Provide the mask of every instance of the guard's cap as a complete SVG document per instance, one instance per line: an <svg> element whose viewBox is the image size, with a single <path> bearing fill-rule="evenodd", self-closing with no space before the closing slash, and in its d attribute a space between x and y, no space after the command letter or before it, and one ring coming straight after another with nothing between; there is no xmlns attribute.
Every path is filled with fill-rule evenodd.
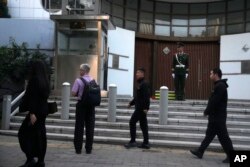
<svg viewBox="0 0 250 167"><path fill-rule="evenodd" d="M184 43L180 42L177 42L177 47L179 48L180 47L184 47Z"/></svg>

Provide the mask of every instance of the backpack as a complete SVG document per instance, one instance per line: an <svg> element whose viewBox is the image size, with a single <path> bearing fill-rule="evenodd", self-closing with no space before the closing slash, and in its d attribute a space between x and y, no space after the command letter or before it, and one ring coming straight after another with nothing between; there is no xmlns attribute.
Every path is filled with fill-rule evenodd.
<svg viewBox="0 0 250 167"><path fill-rule="evenodd" d="M80 103L85 106L93 106L91 107L99 106L101 102L101 94L100 87L96 82L95 80L90 80L92 81L88 82L84 79L82 78L80 78L84 84L84 88L83 93L81 98Z"/></svg>

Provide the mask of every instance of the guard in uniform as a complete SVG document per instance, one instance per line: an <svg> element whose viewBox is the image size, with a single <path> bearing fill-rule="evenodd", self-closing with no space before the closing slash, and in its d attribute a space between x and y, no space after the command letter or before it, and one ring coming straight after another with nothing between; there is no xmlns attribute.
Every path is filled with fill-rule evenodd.
<svg viewBox="0 0 250 167"><path fill-rule="evenodd" d="M172 75L174 79L175 92L176 96L176 100L185 100L184 87L185 89L185 81L188 75L189 67L188 58L190 56L186 53L184 53L184 44L180 42L178 42L177 45L177 53L174 55L173 60L172 71Z"/></svg>

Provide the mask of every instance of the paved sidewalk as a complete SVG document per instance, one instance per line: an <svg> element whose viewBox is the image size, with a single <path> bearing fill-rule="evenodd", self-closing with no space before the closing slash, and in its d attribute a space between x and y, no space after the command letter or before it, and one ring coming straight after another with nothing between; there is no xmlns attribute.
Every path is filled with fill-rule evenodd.
<svg viewBox="0 0 250 167"><path fill-rule="evenodd" d="M68 141L62 141L48 140L48 144L46 156L45 161L47 167L185 167L228 167L228 164L223 164L221 161L225 158L225 154L221 153L210 152L206 152L202 160L196 158L189 153L189 150L185 150L164 148L155 148L153 147L149 150L142 150L138 148L126 150L123 146L119 145L99 144L94 144L94 148L91 154L85 154L85 152L79 155L75 153L73 147L73 143ZM19 146L18 142L17 137L0 135L0 167L16 167L22 165L26 160L24 155Z"/></svg>

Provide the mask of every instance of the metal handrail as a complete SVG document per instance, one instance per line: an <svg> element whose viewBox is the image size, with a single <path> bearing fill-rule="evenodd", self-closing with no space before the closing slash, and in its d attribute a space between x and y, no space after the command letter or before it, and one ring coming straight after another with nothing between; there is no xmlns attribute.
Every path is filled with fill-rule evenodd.
<svg viewBox="0 0 250 167"><path fill-rule="evenodd" d="M24 95L25 94L25 90L11 102L11 107L17 103ZM19 107L18 107L10 114L10 118L11 117L18 113L19 111Z"/></svg>
<svg viewBox="0 0 250 167"><path fill-rule="evenodd" d="M15 98L11 103L11 108L14 104L15 106L15 103L19 101L24 95L25 94L25 90L21 93L20 94L20 95Z"/></svg>

